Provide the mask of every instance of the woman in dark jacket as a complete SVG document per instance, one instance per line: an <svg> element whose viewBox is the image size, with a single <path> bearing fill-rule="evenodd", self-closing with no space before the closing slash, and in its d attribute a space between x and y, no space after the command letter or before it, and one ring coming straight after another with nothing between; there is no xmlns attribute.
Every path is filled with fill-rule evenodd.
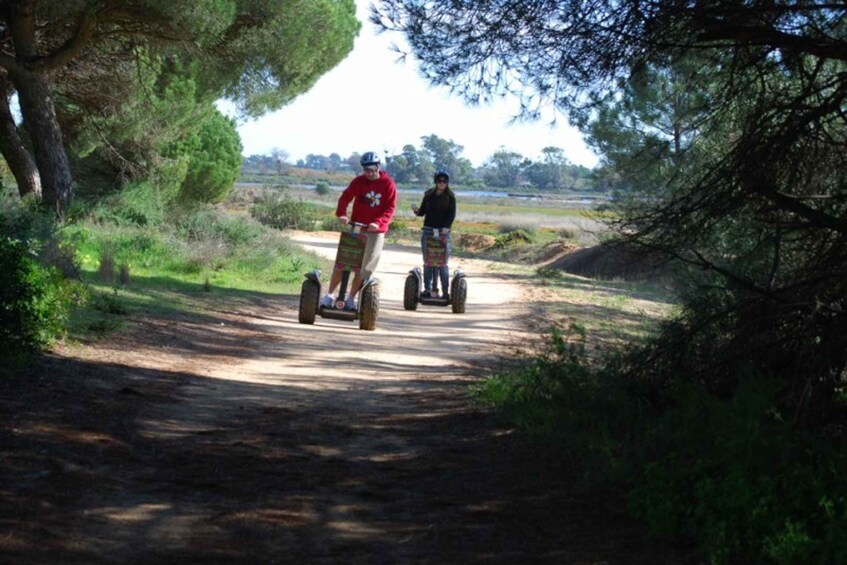
<svg viewBox="0 0 847 565"><path fill-rule="evenodd" d="M440 277L444 297L448 299L449 271L448 262L452 247L451 236L451 229L456 213L456 196L449 186L449 175L444 171L437 171L433 177L435 186L425 192L420 207L412 205L412 209L417 216L424 216L424 224L421 236L421 246L424 259L424 291L421 296L438 296L438 277ZM438 236L445 245L445 253L444 264L440 266L427 265L426 241L435 234L436 229Z"/></svg>

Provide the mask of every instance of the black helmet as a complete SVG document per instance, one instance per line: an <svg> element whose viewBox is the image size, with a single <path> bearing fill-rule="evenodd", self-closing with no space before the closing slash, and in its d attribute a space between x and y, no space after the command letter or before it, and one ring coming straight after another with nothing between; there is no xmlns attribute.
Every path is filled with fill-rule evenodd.
<svg viewBox="0 0 847 565"><path fill-rule="evenodd" d="M436 183L439 179L443 179L449 183L449 175L446 171L440 170L433 175L433 179Z"/></svg>
<svg viewBox="0 0 847 565"><path fill-rule="evenodd" d="M363 167L371 165L380 165L381 161L379 153L377 152L368 151L363 154L360 159L360 163Z"/></svg>

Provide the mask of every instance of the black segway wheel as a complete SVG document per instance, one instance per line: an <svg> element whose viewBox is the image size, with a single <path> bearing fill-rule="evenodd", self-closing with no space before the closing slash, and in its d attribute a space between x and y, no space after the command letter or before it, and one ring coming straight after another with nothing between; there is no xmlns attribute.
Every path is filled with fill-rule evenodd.
<svg viewBox="0 0 847 565"><path fill-rule="evenodd" d="M451 297L452 313L465 313L465 309L467 294L467 282L464 276L460 277L454 278L451 285Z"/></svg>
<svg viewBox="0 0 847 565"><path fill-rule="evenodd" d="M298 319L300 323L307 324L314 324L316 317L319 302L320 286L311 280L307 279L302 284L301 288Z"/></svg>
<svg viewBox="0 0 847 565"><path fill-rule="evenodd" d="M359 327L363 330L375 330L379 312L379 290L377 284L370 284L361 289L359 304Z"/></svg>
<svg viewBox="0 0 847 565"><path fill-rule="evenodd" d="M419 283L417 277L412 274L407 276L405 283L404 296L404 309L412 311L417 310L419 291Z"/></svg>

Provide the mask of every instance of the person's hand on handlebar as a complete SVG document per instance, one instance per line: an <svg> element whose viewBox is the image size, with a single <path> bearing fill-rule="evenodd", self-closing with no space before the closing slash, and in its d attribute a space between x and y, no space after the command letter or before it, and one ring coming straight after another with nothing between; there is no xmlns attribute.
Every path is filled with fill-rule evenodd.
<svg viewBox="0 0 847 565"><path fill-rule="evenodd" d="M349 223L349 219L345 216L338 217L338 218L342 225L346 225Z"/></svg>

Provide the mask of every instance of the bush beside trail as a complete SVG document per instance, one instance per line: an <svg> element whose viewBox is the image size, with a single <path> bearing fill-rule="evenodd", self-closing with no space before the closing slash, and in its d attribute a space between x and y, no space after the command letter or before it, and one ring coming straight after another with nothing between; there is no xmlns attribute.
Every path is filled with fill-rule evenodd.
<svg viewBox="0 0 847 565"><path fill-rule="evenodd" d="M46 243L38 238L34 232L39 216L25 212L16 216L0 213L0 347L9 364L15 366L24 361L28 355L45 347L64 334L69 312L76 298L76 281L66 278L65 271L76 274L76 267L66 250L58 248L53 239L48 239Z"/></svg>
<svg viewBox="0 0 847 565"><path fill-rule="evenodd" d="M310 230L314 229L316 222L320 221L320 215L316 213L315 207L301 200L292 198L286 195L269 195L258 198L250 209L251 216L262 223L270 227L281 230L287 229L304 230Z"/></svg>
<svg viewBox="0 0 847 565"><path fill-rule="evenodd" d="M626 491L631 514L643 521L656 538L700 548L709 564L758 563L797 564L847 562L847 543L841 533L847 529L847 454L844 425L817 426L802 419L784 403L785 383L751 366L741 376L733 394L718 396L702 383L689 382L681 372L662 380L645 379L638 369L656 362L650 355L660 331L642 342L587 353L586 340L591 337L579 323L579 309L575 304L568 311L569 327L565 330L554 324L546 349L491 378L480 387L480 399L496 408L501 417L521 430L526 438L580 463L573 468L575 479L592 488ZM590 258L602 256L597 253L581 256L584 268L596 273L610 266L591 265ZM841 415L829 414L829 422L843 422L847 412L847 398L841 397ZM628 270L602 271L619 279ZM566 283L595 285L590 278ZM661 326L674 327L673 316Z"/></svg>

